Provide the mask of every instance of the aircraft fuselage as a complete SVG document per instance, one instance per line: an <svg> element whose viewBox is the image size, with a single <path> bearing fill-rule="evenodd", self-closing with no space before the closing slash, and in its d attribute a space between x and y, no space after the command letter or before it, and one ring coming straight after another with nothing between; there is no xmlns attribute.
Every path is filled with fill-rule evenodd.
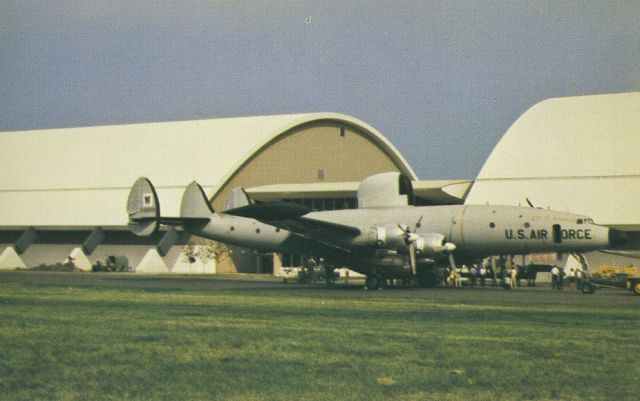
<svg viewBox="0 0 640 401"><path fill-rule="evenodd" d="M381 227L392 231L399 225L405 225L418 235L439 234L456 244L455 257L476 258L496 254L524 254L542 252L580 252L606 248L612 246L609 228L596 225L587 216L542 209L507 206L473 205L457 205L453 206L438 206L356 209L314 212L305 216L315 220L360 228L361 234L356 236L325 234L325 239L320 231L315 237L297 234L250 218L213 214L209 223L195 234L232 244L268 251L316 254L320 256L338 256L357 259L365 259L373 256L380 247L376 237ZM419 227L414 227L419 220Z"/></svg>

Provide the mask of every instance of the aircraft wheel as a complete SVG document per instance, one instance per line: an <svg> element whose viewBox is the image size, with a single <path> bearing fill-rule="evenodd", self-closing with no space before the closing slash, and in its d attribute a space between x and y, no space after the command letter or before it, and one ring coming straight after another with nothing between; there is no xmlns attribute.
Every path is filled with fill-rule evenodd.
<svg viewBox="0 0 640 401"><path fill-rule="evenodd" d="M365 282L366 288L371 289L379 289L382 283L382 281L379 276L375 275L368 275L366 278Z"/></svg>
<svg viewBox="0 0 640 401"><path fill-rule="evenodd" d="M416 277L417 283L419 287L428 287L430 288L438 286L438 277L435 268L419 267L417 271Z"/></svg>
<svg viewBox="0 0 640 401"><path fill-rule="evenodd" d="M594 285L588 282L582 284L582 292L585 294L592 294L594 293L596 289Z"/></svg>
<svg viewBox="0 0 640 401"><path fill-rule="evenodd" d="M640 295L640 281L637 281L634 285L633 283L632 289L635 295Z"/></svg>

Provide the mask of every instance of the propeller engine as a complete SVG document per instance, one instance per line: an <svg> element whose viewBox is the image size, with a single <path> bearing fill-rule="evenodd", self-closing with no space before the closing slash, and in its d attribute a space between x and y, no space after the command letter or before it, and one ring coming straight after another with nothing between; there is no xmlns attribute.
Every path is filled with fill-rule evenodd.
<svg viewBox="0 0 640 401"><path fill-rule="evenodd" d="M419 256L426 257L433 257L440 255L449 254L451 259L452 253L456 248L455 244L448 242L446 237L442 234L434 233L419 234L415 232L421 226L422 215L414 226L413 231L406 225L398 223L394 226L376 226L376 236L377 244L380 248L391 249L403 253L409 253L411 269L414 276L416 275L417 267L417 259Z"/></svg>

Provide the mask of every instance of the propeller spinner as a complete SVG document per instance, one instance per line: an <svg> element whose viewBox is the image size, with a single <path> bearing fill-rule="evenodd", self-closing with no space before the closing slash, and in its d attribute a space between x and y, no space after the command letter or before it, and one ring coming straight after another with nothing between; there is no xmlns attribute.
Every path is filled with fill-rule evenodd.
<svg viewBox="0 0 640 401"><path fill-rule="evenodd" d="M420 217L414 226L413 233L407 225L398 223L397 226L403 233L404 242L408 246L411 268L413 276L415 276L417 272L417 256L419 251L421 253L428 249L434 254L440 253L449 255L450 265L455 266L455 261L452 252L456 249L456 245L447 241L445 237L439 234L426 234L426 236L421 236L415 232L421 225L423 216Z"/></svg>

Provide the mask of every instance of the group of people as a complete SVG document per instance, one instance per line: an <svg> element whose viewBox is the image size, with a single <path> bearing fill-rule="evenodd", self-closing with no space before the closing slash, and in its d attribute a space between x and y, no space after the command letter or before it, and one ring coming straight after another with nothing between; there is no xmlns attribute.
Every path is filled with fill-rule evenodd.
<svg viewBox="0 0 640 401"><path fill-rule="evenodd" d="M454 287L462 287L462 279L463 275L467 277L471 286L475 287L478 282L481 287L485 286L487 277L488 278L492 279L495 286L495 278L491 266L483 264L475 264L468 267L464 266L455 268L447 267L443 276L442 284Z"/></svg>
<svg viewBox="0 0 640 401"><path fill-rule="evenodd" d="M466 277L468 286L474 287L479 284L480 287L484 287L487 279L491 280L491 284L494 288L499 283L502 287L512 289L523 286L523 280L526 280L526 287L536 287L537 269L535 265L526 265L520 266L505 258L499 258L496 259L496 273L494 274L492 263L486 263L474 264L469 266L463 265L457 268L447 267L442 276L441 285L457 288L462 287L463 277ZM551 285L553 290L563 290L566 286L575 283L576 290L581 290L586 277L581 269L570 269L568 272L554 264L551 270Z"/></svg>
<svg viewBox="0 0 640 401"><path fill-rule="evenodd" d="M569 276L564 269L557 268L559 266L554 265L551 270L551 279L552 289L557 290L563 290L566 282L575 283L575 287L577 290L581 290L584 282L584 272L579 269L571 269Z"/></svg>
<svg viewBox="0 0 640 401"><path fill-rule="evenodd" d="M446 286L457 287L462 287L462 278L466 276L468 284L474 288L478 283L480 287L485 287L487 279L491 280L491 285L495 287L499 284L506 288L514 288L523 286L522 280L526 280L527 287L536 287L537 269L532 266L518 266L512 261L499 257L496 261L496 271L495 274L492 263L484 263L474 264L468 267L464 265L461 267L453 268L449 267L445 270L441 284Z"/></svg>

